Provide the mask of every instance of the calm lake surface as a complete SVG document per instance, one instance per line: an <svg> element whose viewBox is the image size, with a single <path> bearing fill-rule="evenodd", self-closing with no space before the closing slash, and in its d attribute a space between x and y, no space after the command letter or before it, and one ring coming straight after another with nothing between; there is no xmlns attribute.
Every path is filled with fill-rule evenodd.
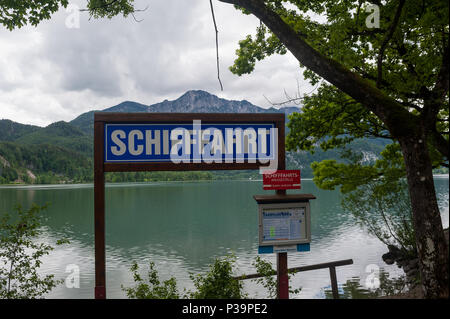
<svg viewBox="0 0 450 319"><path fill-rule="evenodd" d="M262 181L213 181L209 182L178 182L111 184L106 186L106 242L107 298L126 298L121 285L130 287L133 283L129 268L134 260L140 265L143 275L148 268L148 262L153 260L162 280L175 276L180 290L194 288L188 274L206 272L210 263L217 257L233 253L237 256L236 275L256 272L252 264L257 256L258 231L257 205L252 196L256 194L270 194L274 192L262 191ZM40 240L55 245L57 238L68 237L70 244L59 246L43 259L42 273L54 273L59 280L67 277L73 264L78 266L80 271L80 288L68 288L63 284L54 289L46 298L94 298L94 252L93 185L0 186L0 212L11 212L17 203L27 208L33 203L41 204L52 203L45 212L44 235ZM317 188L311 180L302 180L302 190L287 193L312 193L318 198L311 203L311 252L290 253L288 257L288 267L314 264L352 258L355 264L336 268L339 285L354 277L360 277L362 285L367 277L366 266L374 264L387 271L394 277L403 273L396 265L387 266L380 257L388 250L379 240L357 225L352 215L343 211L340 205L341 194L337 191L324 191ZM330 287L329 269L323 269L295 274L290 282L293 288L302 287L302 291L290 298L324 298L323 290ZM448 175L434 177L444 228L449 226L449 196ZM250 298L267 298L267 293L263 287L251 281L245 281L244 287ZM272 254L265 254L261 257L276 266L276 257Z"/></svg>

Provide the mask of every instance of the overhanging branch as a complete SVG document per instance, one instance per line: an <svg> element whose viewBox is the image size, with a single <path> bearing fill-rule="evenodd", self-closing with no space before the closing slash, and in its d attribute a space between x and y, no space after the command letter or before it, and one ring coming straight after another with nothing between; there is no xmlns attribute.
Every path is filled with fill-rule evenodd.
<svg viewBox="0 0 450 319"><path fill-rule="evenodd" d="M216 58L217 72L217 76L221 89L222 92L223 90L223 86L220 77L219 59L218 46L218 31L213 7L212 0L210 0L210 4L211 12L215 30L216 51Z"/></svg>

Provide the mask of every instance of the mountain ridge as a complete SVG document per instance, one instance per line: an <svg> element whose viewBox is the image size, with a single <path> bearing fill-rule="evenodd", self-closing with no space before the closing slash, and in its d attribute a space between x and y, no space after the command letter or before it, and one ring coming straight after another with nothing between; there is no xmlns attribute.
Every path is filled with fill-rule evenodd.
<svg viewBox="0 0 450 319"><path fill-rule="evenodd" d="M238 101L236 100L227 100L201 90L189 90L175 100L166 100L151 105L147 105L131 101L126 101L122 102L117 105L101 110L94 110L83 113L68 123L77 127L85 133L89 135L93 135L93 126L94 112L106 112L155 113L159 113L163 112L172 113L260 113L283 113L288 114L301 109L296 107L290 106L283 107L279 109L273 108L265 109L255 105L245 100Z"/></svg>

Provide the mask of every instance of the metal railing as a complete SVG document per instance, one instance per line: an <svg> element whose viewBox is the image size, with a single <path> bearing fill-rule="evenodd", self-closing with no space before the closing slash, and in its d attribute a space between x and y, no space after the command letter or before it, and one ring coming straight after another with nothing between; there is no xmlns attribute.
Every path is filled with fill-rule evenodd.
<svg viewBox="0 0 450 319"><path fill-rule="evenodd" d="M293 274L300 272L315 270L320 269L329 268L333 298L335 299L339 299L336 271L336 267L354 264L352 259L345 259L347 260L342 260L324 263L312 265L296 267L288 269L288 273ZM268 276L276 275L277 274L276 270L266 275L257 274L243 275L235 277L233 279L240 280L253 279Z"/></svg>

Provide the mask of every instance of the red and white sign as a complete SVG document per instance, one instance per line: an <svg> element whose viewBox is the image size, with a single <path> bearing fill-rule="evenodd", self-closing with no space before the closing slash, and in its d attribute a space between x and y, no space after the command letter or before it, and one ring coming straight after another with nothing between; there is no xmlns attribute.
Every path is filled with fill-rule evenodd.
<svg viewBox="0 0 450 319"><path fill-rule="evenodd" d="M300 170L278 170L272 174L263 174L263 190L272 190L293 189L301 189L301 183Z"/></svg>

